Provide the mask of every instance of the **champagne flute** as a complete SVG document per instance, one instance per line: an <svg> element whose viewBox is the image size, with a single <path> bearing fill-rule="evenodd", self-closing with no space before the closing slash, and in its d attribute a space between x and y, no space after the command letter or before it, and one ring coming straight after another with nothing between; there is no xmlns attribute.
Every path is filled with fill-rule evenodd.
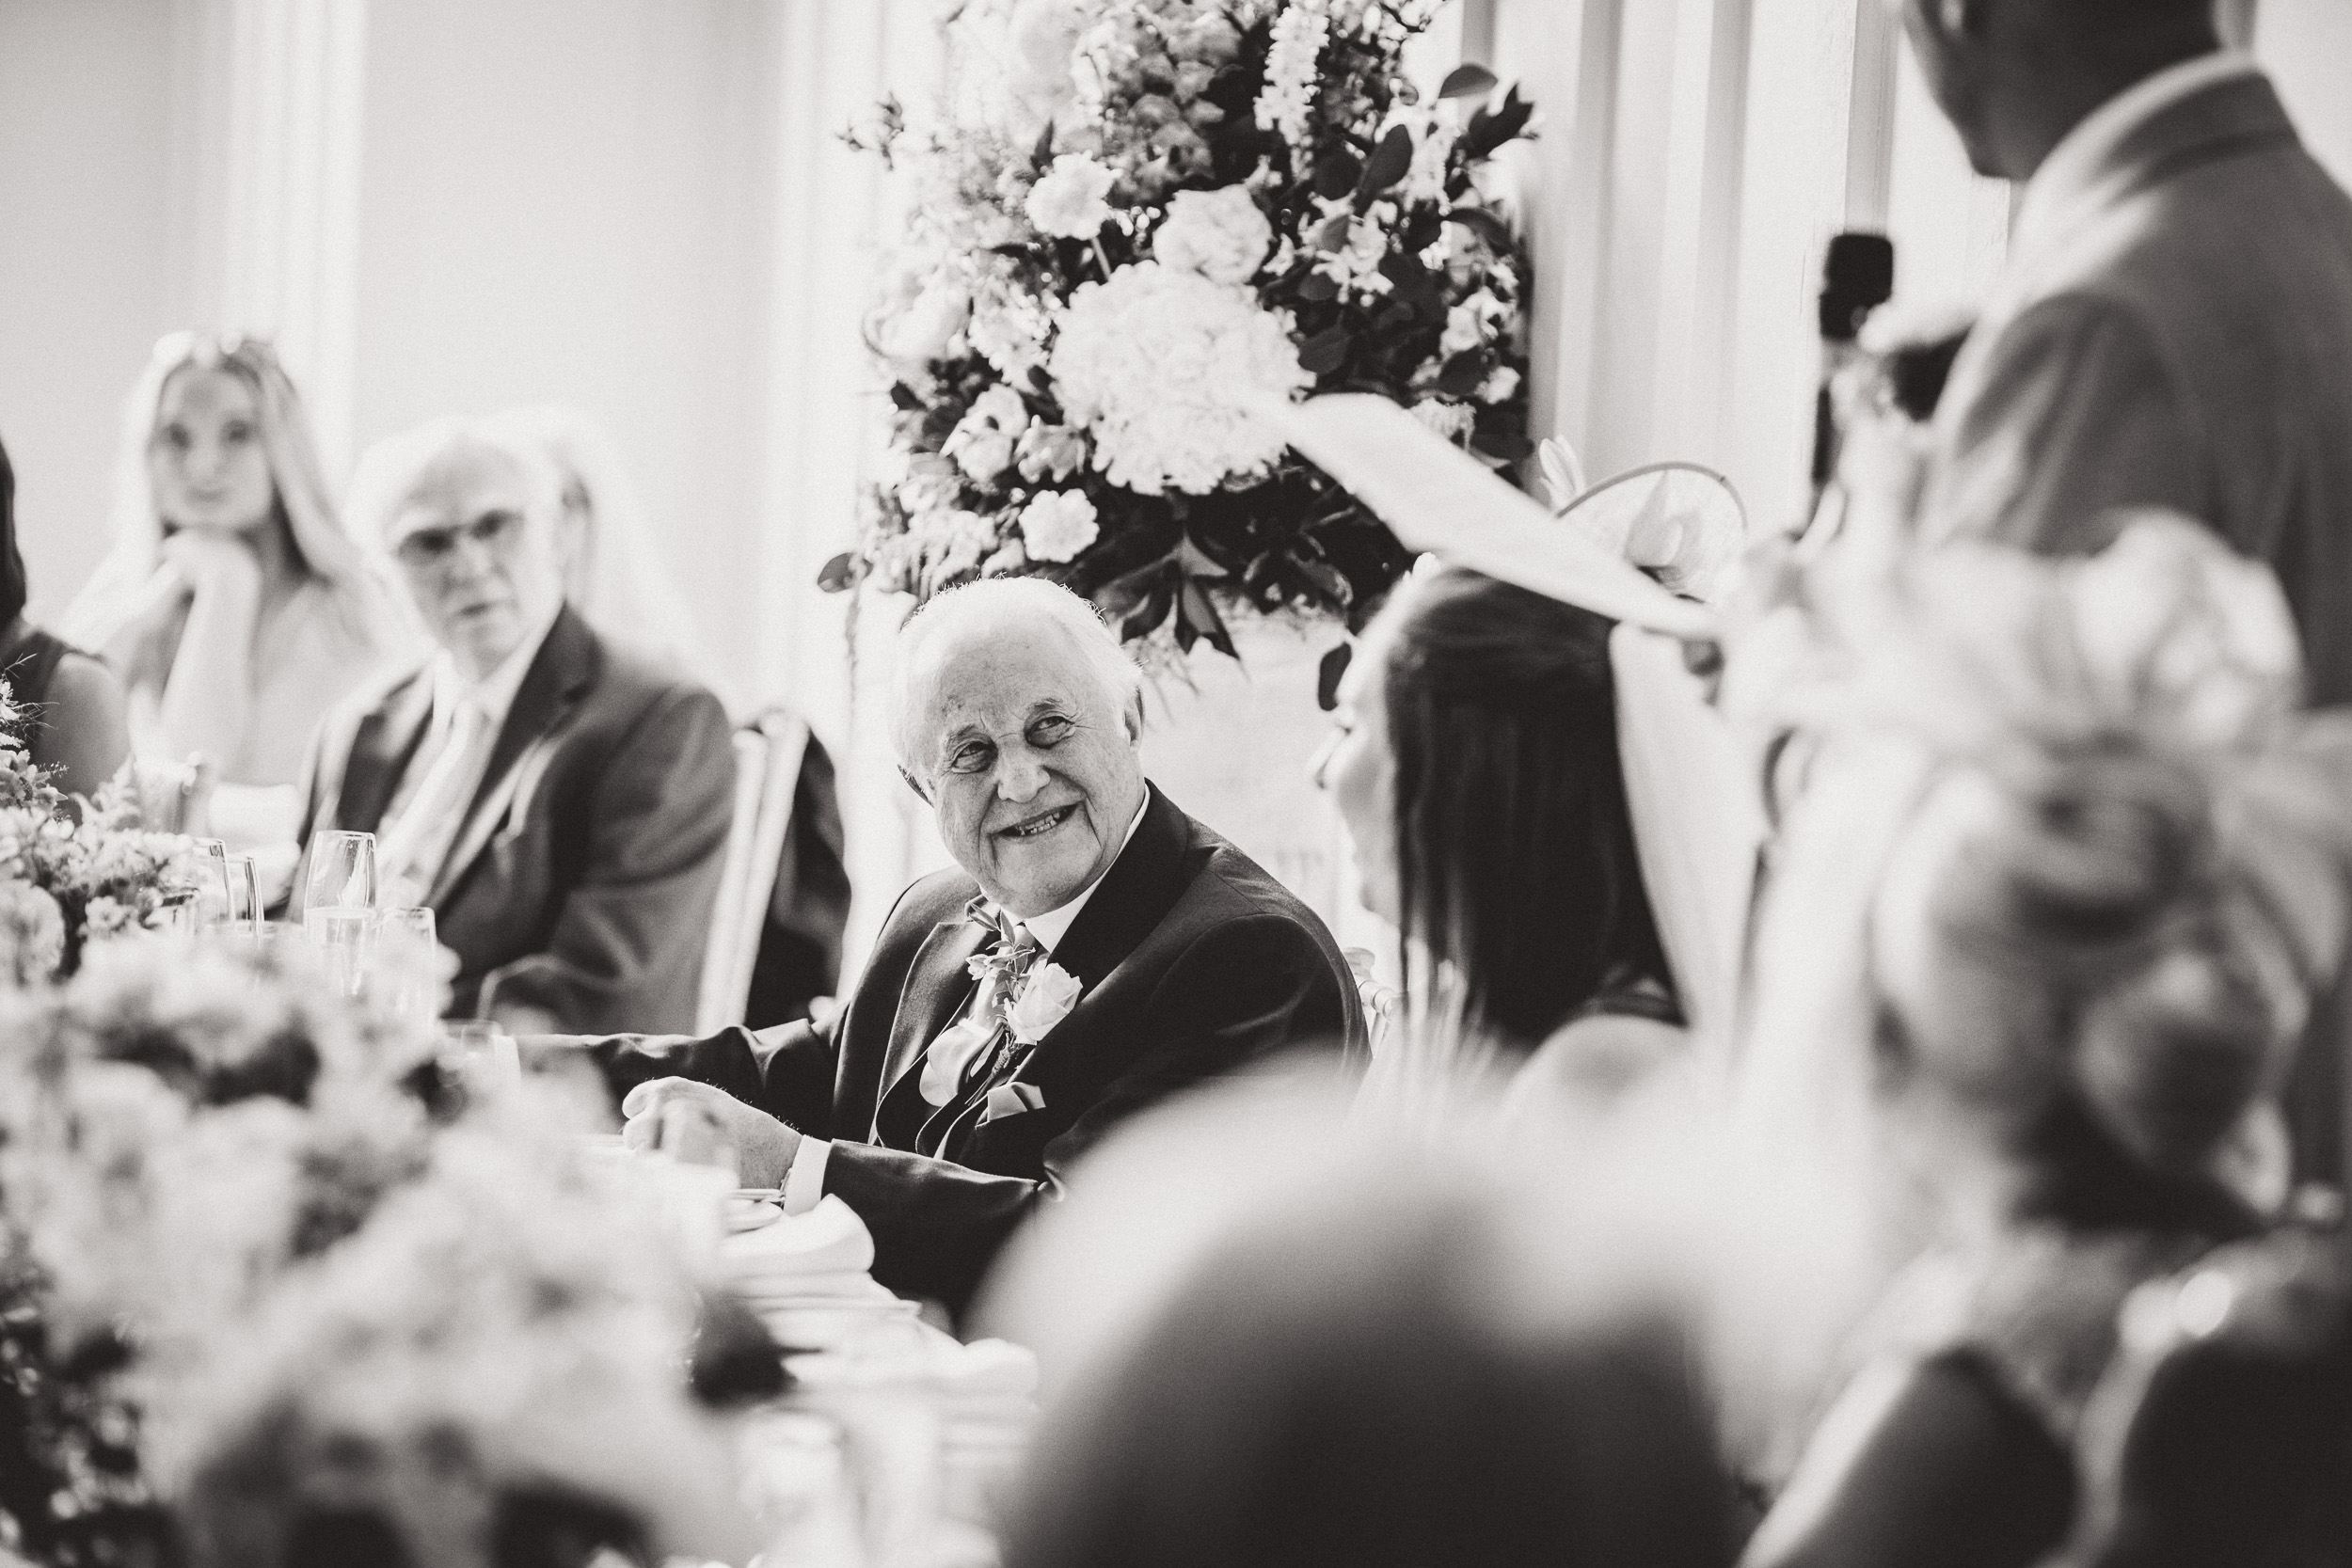
<svg viewBox="0 0 2352 1568"><path fill-rule="evenodd" d="M376 901L376 845L373 833L333 832L315 834L310 847L310 864L304 898L304 925L311 929L313 916L324 911L373 911Z"/></svg>
<svg viewBox="0 0 2352 1568"><path fill-rule="evenodd" d="M234 920L235 901L226 842L218 838L199 837L193 840L199 863L198 884L192 902L191 916L195 928L210 928Z"/></svg>
<svg viewBox="0 0 2352 1568"><path fill-rule="evenodd" d="M228 856L226 871L229 891L230 919L239 934L258 939L263 921L263 912L259 899L257 863L252 855Z"/></svg>
<svg viewBox="0 0 2352 1568"><path fill-rule="evenodd" d="M434 957L437 951L436 916L431 907L414 906L384 909L376 912L375 925L378 956L389 959L389 977L393 988L386 1002L393 1012L430 1024L438 1013L439 990Z"/></svg>

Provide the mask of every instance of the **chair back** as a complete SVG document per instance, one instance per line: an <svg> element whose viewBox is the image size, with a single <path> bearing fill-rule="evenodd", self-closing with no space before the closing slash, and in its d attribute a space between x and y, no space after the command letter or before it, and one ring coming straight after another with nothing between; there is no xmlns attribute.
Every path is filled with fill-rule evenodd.
<svg viewBox="0 0 2352 1568"><path fill-rule="evenodd" d="M802 763L811 735L805 721L787 709L769 709L735 733L734 741L738 767L735 805L701 978L694 1029L701 1036L743 1022L755 968L795 805Z"/></svg>

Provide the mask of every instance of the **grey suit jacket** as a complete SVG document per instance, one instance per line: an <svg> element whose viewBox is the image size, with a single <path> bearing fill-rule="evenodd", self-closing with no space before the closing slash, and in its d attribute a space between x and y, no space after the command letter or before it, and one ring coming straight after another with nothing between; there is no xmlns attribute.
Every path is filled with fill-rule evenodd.
<svg viewBox="0 0 2352 1568"><path fill-rule="evenodd" d="M677 1030L691 1027L732 808L735 767L729 721L714 695L653 659L603 639L567 607L559 616L522 682L448 860L429 894L440 941L460 958L451 1014L469 1017L503 1002L535 1006L579 1032ZM329 716L317 745L302 836L305 847L322 830L375 832L431 718L431 681L421 669Z"/></svg>
<svg viewBox="0 0 2352 1568"><path fill-rule="evenodd" d="M2352 202L2303 149L2271 85L2252 75L2218 83L2170 105L2125 137L2065 219L2021 248L1960 359L1939 410L1925 515L1931 536L1992 536L2047 553L2091 552L2115 536L2115 507L2170 506L2205 521L2240 551L2276 567L2302 631L2314 702L2352 703Z"/></svg>

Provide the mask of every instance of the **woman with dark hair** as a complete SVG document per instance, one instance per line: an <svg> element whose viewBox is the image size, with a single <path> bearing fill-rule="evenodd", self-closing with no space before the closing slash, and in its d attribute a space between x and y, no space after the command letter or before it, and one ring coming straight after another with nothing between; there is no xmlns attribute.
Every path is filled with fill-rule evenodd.
<svg viewBox="0 0 2352 1568"><path fill-rule="evenodd" d="M1340 688L1336 733L1316 766L1352 836L1363 903L1400 932L1416 1051L1448 1060L1467 1053L1521 1061L1569 1025L1598 1019L1640 1020L1660 1045L1679 1036L1680 1014L1641 870L1619 757L1609 645L1613 622L1464 568L1407 579L1363 636ZM1425 979L1412 973L1416 946L1435 969Z"/></svg>
<svg viewBox="0 0 2352 1568"><path fill-rule="evenodd" d="M53 783L62 791L87 796L116 774L128 752L124 690L105 665L29 622L24 613L28 594L27 577L16 535L13 471L4 446L0 448L0 678L6 681L9 699L23 713L18 739L26 745L35 765L49 771Z"/></svg>

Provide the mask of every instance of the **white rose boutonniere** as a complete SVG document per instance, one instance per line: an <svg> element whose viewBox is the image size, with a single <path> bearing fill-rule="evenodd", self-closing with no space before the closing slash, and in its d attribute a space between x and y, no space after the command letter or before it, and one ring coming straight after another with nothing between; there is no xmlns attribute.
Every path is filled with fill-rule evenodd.
<svg viewBox="0 0 2352 1568"><path fill-rule="evenodd" d="M1008 1012L1008 1024L1015 1041L1025 1046L1036 1044L1073 1010L1082 988L1077 976L1051 962L1030 974Z"/></svg>

